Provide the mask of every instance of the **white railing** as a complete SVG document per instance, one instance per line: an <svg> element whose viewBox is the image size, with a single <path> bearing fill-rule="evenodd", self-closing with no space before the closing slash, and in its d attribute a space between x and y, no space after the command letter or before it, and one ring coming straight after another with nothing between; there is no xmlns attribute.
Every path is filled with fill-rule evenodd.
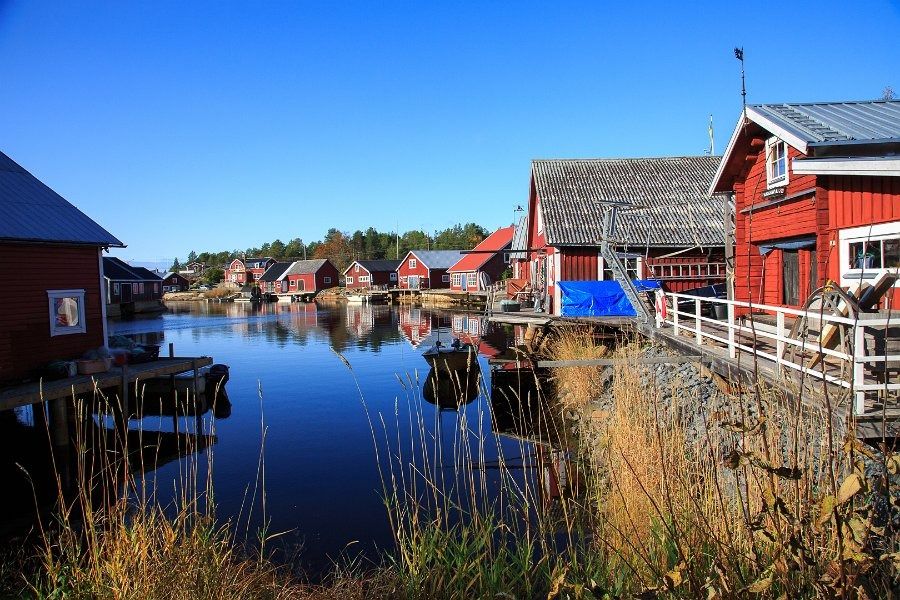
<svg viewBox="0 0 900 600"><path fill-rule="evenodd" d="M880 390L886 392L900 391L900 383L869 381L866 377L866 364L900 362L900 355L867 354L866 341L866 329L882 330L887 348L888 326L900 326L900 319L874 318L856 319L820 313L815 310L805 311L784 307L666 292L666 317L657 312L657 327L671 327L676 335L688 334L698 346L711 343L726 348L731 358L736 358L739 351L750 353L772 362L776 373L780 375L794 372L817 378L846 389L855 395L854 412L857 416L865 414L865 392ZM805 335L800 339L790 337L786 329L786 317L804 317L817 324L820 333L828 324L849 329L852 340L852 353L824 347L816 337L811 342ZM726 320L703 316L703 309L708 306L725 306ZM759 322L758 316L775 317L774 332L771 323ZM735 317L736 309L747 309L748 313L739 319ZM688 304L693 310L679 310L679 304Z"/></svg>

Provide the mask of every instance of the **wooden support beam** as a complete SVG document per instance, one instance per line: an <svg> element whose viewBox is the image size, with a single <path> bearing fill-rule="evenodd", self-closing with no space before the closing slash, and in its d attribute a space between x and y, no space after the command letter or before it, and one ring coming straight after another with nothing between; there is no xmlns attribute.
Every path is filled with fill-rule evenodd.
<svg viewBox="0 0 900 600"><path fill-rule="evenodd" d="M610 366L640 364L644 365L651 364L679 364L695 362L700 362L702 357L699 355L689 355L685 356L663 357L624 358L608 359L601 358L595 359L583 359L561 360L539 361L536 365L541 368L555 368L589 366Z"/></svg>

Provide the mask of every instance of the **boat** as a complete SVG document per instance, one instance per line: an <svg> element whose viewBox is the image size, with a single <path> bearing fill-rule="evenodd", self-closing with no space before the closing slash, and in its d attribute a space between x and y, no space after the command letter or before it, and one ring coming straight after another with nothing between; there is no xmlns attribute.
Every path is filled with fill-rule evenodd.
<svg viewBox="0 0 900 600"><path fill-rule="evenodd" d="M352 294L346 296L347 303L360 304L366 302L366 296L361 294Z"/></svg>
<svg viewBox="0 0 900 600"><path fill-rule="evenodd" d="M432 368L453 371L464 370L473 364L477 364L477 353L476 349L473 345L466 343L461 343L456 339L451 345L447 346L438 341L422 355Z"/></svg>

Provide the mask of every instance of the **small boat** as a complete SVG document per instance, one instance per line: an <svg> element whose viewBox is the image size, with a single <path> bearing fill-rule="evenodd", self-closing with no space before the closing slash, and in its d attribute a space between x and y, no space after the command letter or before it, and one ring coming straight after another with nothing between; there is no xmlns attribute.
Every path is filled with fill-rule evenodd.
<svg viewBox="0 0 900 600"><path fill-rule="evenodd" d="M431 367L437 369L455 371L467 369L471 364L477 364L477 351L473 345L466 343L460 343L459 340L455 340L451 345L445 346L438 341L422 355Z"/></svg>
<svg viewBox="0 0 900 600"><path fill-rule="evenodd" d="M366 302L366 296L361 294L353 294L348 296L347 294L346 299L348 303L359 304Z"/></svg>

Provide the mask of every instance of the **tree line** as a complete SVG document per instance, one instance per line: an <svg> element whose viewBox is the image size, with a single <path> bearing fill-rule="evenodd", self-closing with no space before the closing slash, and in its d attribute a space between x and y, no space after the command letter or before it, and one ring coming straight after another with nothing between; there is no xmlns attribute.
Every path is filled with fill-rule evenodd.
<svg viewBox="0 0 900 600"><path fill-rule="evenodd" d="M235 258L252 257L270 257L280 260L312 258L329 259L339 271L343 271L353 260L386 259L402 258L409 250L471 249L485 238L489 233L485 228L475 223L458 224L431 234L422 230L410 230L399 236L395 233L379 231L372 227L350 233L331 228L321 240L306 242L298 237L286 243L279 239L243 250L238 249L229 251L190 253L185 260L175 259L170 270L177 271L195 260L213 267L224 267Z"/></svg>

